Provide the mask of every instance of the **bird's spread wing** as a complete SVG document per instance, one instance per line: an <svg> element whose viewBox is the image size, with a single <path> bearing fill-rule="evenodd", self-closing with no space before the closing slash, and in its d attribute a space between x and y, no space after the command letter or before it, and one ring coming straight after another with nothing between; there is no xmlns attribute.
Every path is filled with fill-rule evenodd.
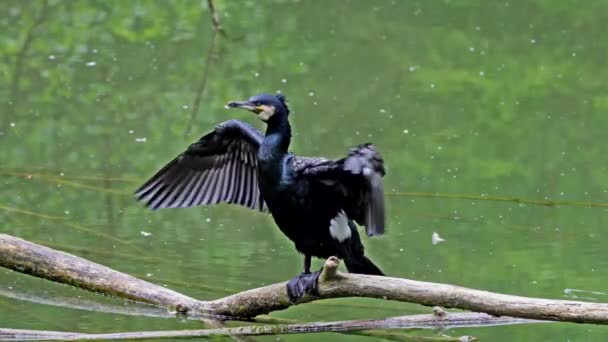
<svg viewBox="0 0 608 342"><path fill-rule="evenodd" d="M239 121L231 120L221 124L213 131L205 135L161 169L135 192L137 199L143 202L152 209L184 207L222 203L223 202L237 204L253 209L264 210L264 202L258 187L257 176L257 152L263 138L260 132Z"/></svg>
<svg viewBox="0 0 608 342"><path fill-rule="evenodd" d="M385 229L385 211L382 178L385 174L382 158L372 144L363 144L351 149L347 157L339 160L328 160L323 158L309 157L292 157L292 165L297 177L303 177L317 185L325 191L329 191L339 199L342 210L346 212L347 216L354 220L359 224L365 226L368 235L376 235L383 234Z"/></svg>

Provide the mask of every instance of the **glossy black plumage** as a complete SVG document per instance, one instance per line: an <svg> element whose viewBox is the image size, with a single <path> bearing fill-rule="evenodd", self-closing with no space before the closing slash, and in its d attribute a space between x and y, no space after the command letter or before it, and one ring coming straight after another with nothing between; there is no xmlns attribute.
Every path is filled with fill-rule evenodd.
<svg viewBox="0 0 608 342"><path fill-rule="evenodd" d="M310 274L310 256L324 258L336 256L344 260L349 272L382 275L382 271L364 255L364 249L354 222L364 226L368 235L382 234L384 230L384 205L382 179L385 173L382 159L372 144L364 144L352 148L344 159L333 160L317 157L300 157L287 152L292 134L288 118L289 110L283 96L262 94L241 102L231 102L227 106L246 109L254 113L268 125L265 135L240 121L232 120L222 123L161 169L136 192L137 198L153 209L195 206L225 202L237 204L257 210L268 209L282 232L293 241L297 250L305 255L303 274L293 279L288 285L289 297L295 300L305 292L314 292L317 274Z"/></svg>
<svg viewBox="0 0 608 342"><path fill-rule="evenodd" d="M136 191L137 198L152 209L184 207L221 203L223 202L237 204L254 209L263 210L264 204L257 183L257 159L256 155L263 138L260 132L241 122L234 120L218 125L215 130L201 138L160 170Z"/></svg>

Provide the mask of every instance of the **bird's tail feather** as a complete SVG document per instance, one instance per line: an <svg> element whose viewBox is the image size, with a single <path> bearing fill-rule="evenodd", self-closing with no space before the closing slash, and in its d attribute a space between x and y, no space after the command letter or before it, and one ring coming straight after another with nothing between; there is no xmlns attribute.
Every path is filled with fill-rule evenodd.
<svg viewBox="0 0 608 342"><path fill-rule="evenodd" d="M349 258L345 259L345 264L347 269L350 273L354 273L372 275L377 275L384 276L384 273L370 260L366 256L361 256L356 258Z"/></svg>

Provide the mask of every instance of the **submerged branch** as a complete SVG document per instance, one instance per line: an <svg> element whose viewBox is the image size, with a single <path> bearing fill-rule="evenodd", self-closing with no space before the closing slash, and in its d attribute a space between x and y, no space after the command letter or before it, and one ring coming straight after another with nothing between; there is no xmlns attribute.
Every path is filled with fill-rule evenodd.
<svg viewBox="0 0 608 342"><path fill-rule="evenodd" d="M35 244L4 234L0 234L0 266L47 279L77 286L89 290L109 294L128 299L169 307L181 312L247 318L294 306L288 299L285 288L285 282L254 289L211 301L201 301L113 270L78 257ZM608 324L608 304L533 298L500 294L450 285L395 278L343 273L337 271L339 260L331 256L326 262L319 280L319 297L305 295L298 304L309 302L320 299L350 297L365 297L416 303L428 306L439 306L487 313L494 316L507 316L531 319L583 323ZM506 320L513 319L509 317L497 317Z"/></svg>
<svg viewBox="0 0 608 342"><path fill-rule="evenodd" d="M595 207L604 208L608 208L608 203L595 201L541 200L516 197L487 195L454 194L444 193L410 192L386 192L385 196L400 197L429 198L438 198L483 201L506 202L530 205L551 207L560 206ZM109 190L100 187L73 181L76 180L87 180L92 181L136 183L139 182L135 178L123 177L112 177L81 175L67 175L59 177L52 174L26 172L22 170L8 169L0 169L0 175L4 175L53 183L59 183L66 186L102 192L108 192L116 195L131 196L131 191ZM60 173L62 171L57 171L56 174ZM198 101L200 108L200 98Z"/></svg>
<svg viewBox="0 0 608 342"><path fill-rule="evenodd" d="M417 197L422 198L438 198L459 199L502 202L509 202L532 205L545 206L553 207L554 206L572 206L595 207L608 207L608 203L587 201L563 201L541 200L525 199L516 197L496 196L477 195L457 194L429 193L419 192L389 192L385 195L390 196Z"/></svg>
<svg viewBox="0 0 608 342"><path fill-rule="evenodd" d="M110 303L103 303L89 299L70 297L59 297L55 296L47 297L10 290L0 289L0 296L46 305L72 309L133 316L175 319L177 315L182 319L204 321L209 324L209 315L198 315L194 312L187 315L180 315L166 310L165 308L142 303L128 302L114 304ZM538 321L518 319L509 319L481 314L468 313L452 315L448 320L441 321L444 325L450 325L450 329L471 327L463 323L467 320L472 326L488 326L531 323L548 323L543 321ZM355 331L340 331L341 334L368 336L395 341L435 341L450 340L437 337L412 336L408 331L403 332L376 330L359 330ZM301 321L260 315L252 320L248 318L247 322L253 322L267 325L294 324L302 323ZM376 328L379 329L385 327L381 321ZM30 335L41 333L32 331ZM416 329L425 328L416 325Z"/></svg>
<svg viewBox="0 0 608 342"><path fill-rule="evenodd" d="M249 326L226 328L191 330L131 332L123 333L84 334L83 333L8 329L0 329L0 340L126 340L172 338L188 338L210 336L250 336L331 332L352 332L373 329L402 329L407 328L446 329L458 327L464 327L493 325L501 318L479 313L452 313L445 317L439 317L429 314L393 317L384 319L370 320L358 320L271 325ZM434 341L473 341L470 336L429 338ZM507 322L503 322L498 324L509 324L528 323L528 320L512 318ZM391 335L399 340L408 340L407 336ZM426 341L425 337L412 337L409 340L420 339Z"/></svg>

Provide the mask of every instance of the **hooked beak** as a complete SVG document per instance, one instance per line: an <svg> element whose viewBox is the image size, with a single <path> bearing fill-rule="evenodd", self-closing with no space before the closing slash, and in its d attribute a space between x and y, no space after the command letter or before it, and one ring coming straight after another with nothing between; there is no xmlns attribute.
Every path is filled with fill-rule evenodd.
<svg viewBox="0 0 608 342"><path fill-rule="evenodd" d="M249 101L230 101L230 102L226 104L225 108L229 109L232 108L238 108L247 110L257 114L259 114L263 109L256 106L252 103Z"/></svg>

